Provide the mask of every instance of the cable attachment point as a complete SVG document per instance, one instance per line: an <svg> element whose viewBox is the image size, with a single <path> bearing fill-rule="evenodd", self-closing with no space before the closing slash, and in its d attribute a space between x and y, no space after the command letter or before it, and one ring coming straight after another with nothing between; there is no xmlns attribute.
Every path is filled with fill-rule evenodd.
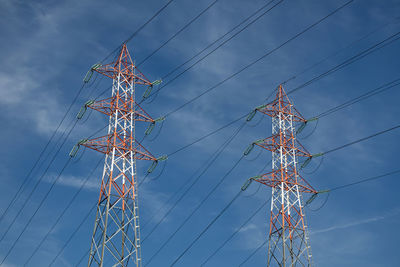
<svg viewBox="0 0 400 267"><path fill-rule="evenodd" d="M94 64L86 74L83 80L84 83L88 83L93 75L94 70L95 70L101 67L102 65L99 63L95 63L97 64Z"/></svg>
<svg viewBox="0 0 400 267"><path fill-rule="evenodd" d="M261 178L261 176L257 175L259 176L255 176L248 179L246 181L241 188L241 191L244 191L249 187L253 180L255 180Z"/></svg>
<svg viewBox="0 0 400 267"><path fill-rule="evenodd" d="M153 172L156 167L157 166L159 161L164 161L168 159L168 156L166 155L164 155L160 157L153 161L153 162L149 168L148 167L147 173L149 173Z"/></svg>
<svg viewBox="0 0 400 267"><path fill-rule="evenodd" d="M157 80L151 83L152 84L148 86L146 90L142 96L143 99L145 99L149 97L152 91L153 87L153 86L158 85L162 83L162 80L160 79Z"/></svg>
<svg viewBox="0 0 400 267"><path fill-rule="evenodd" d="M307 200L305 204L306 204L306 206L312 203L316 198L319 194L328 193L331 191L329 190L323 190L316 192Z"/></svg>
<svg viewBox="0 0 400 267"><path fill-rule="evenodd" d="M306 202L306 206L310 204L314 201L318 194L318 192L314 193Z"/></svg>
<svg viewBox="0 0 400 267"><path fill-rule="evenodd" d="M246 149L243 154L246 156L249 155L252 150L253 150L255 143L253 143L249 145Z"/></svg>
<svg viewBox="0 0 400 267"><path fill-rule="evenodd" d="M301 169L305 168L308 164L309 166L309 164L313 158L316 158L324 155L324 153L316 153L318 154L314 154L307 158L303 163L300 168Z"/></svg>
<svg viewBox="0 0 400 267"><path fill-rule="evenodd" d="M311 118L302 123L298 129L297 128L296 134L300 134L304 129L306 127L308 122L310 122L318 120L318 117L314 117L312 118Z"/></svg>
<svg viewBox="0 0 400 267"><path fill-rule="evenodd" d="M254 146L255 145L263 142L264 140L265 139L262 139L258 140L249 145L246 149L243 154L246 156L249 155L252 150L253 150Z"/></svg>
<svg viewBox="0 0 400 267"><path fill-rule="evenodd" d="M88 101L84 103L84 104L81 108L76 117L79 121L80 118L81 120L84 115L88 107L94 104L96 102L93 100L88 100Z"/></svg>
<svg viewBox="0 0 400 267"><path fill-rule="evenodd" d="M163 117L160 117L156 119L152 122L149 125L145 132L145 135L149 135L152 131L154 129L155 125L157 122L161 122L165 120L165 116L161 116Z"/></svg>
<svg viewBox="0 0 400 267"><path fill-rule="evenodd" d="M251 121L254 117L256 115L257 109L255 109L251 112L250 112L246 119L247 122Z"/></svg>
<svg viewBox="0 0 400 267"><path fill-rule="evenodd" d="M78 151L79 151L80 145L81 145L87 142L89 140L87 139L81 139L78 143L74 145L74 146L70 152L69 155L71 158L75 157Z"/></svg>

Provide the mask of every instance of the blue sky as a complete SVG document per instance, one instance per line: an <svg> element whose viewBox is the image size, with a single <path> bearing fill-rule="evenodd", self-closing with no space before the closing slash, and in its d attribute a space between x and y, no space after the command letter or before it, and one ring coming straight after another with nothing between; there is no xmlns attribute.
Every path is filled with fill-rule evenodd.
<svg viewBox="0 0 400 267"><path fill-rule="evenodd" d="M145 1L18 1L2 0L0 4L0 50L2 65L0 72L0 119L2 126L0 210L4 210L59 122L78 89L88 68L105 57L159 9L166 1L153 0ZM288 91L298 86L398 31L400 1L382 1L355 1L325 21L211 92L168 117L158 138L151 142L147 137L143 143L154 155L168 154L260 105L277 85L381 26L388 25L285 84ZM397 229L400 216L399 196L396 188L400 183L396 175L331 193L325 207L314 212L323 201L322 196L305 210L309 227L315 266L397 266L398 260L396 248L400 233ZM143 104L143 108L155 118L165 114L219 82L329 13L347 1L331 1L302 0L283 2L232 40L162 90L153 103ZM294 93L290 96L299 111L308 118L399 77L399 58L400 44L396 41L364 58ZM199 51L264 4L262 0L219 0L212 8L142 65L139 69L151 80L156 80ZM313 134L300 142L312 153L325 151L398 124L400 113L398 106L399 86L323 118ZM324 189L398 169L399 129L327 155L319 169L312 173L318 162L314 162L303 172L303 177L317 189ZM271 120L258 114L237 136L189 193L143 245L142 252L145 263L182 220L232 166L250 142L271 135ZM139 193L141 221L146 222L165 202L210 156L233 132L241 123L237 123L170 157L163 174L157 180L144 183ZM152 262L149 266L168 266L233 197L247 178L256 175L270 159L270 153L264 152L256 158L258 151L253 151L248 160L243 160L211 197ZM21 266L102 155L87 150L80 160L70 165L3 266ZM174 0L163 12L128 43L128 48L138 63L213 1ZM176 266L197 266L270 196L271 188L262 187L253 197L241 196L180 261ZM94 133L107 123L106 118L93 112L87 121L79 122L24 211L0 246L1 259L18 235L68 157L69 151L77 141ZM46 266L97 199L102 171L98 168L63 219L28 266ZM260 213L222 250L209 262L208 266L236 266L265 240L269 219L266 209ZM93 214L57 261L56 266L74 266L89 247L94 218ZM62 130L68 126L83 103L112 84L105 78L100 80L96 93L91 94L92 88L86 88L62 126ZM2 234L42 172L46 163L34 172L25 192L1 224ZM266 266L265 247L247 262L247 266ZM141 230L144 237L169 206ZM143 177L148 164L139 162L139 180ZM258 189L254 183L243 195L250 195ZM310 126L304 130L303 136L312 131ZM144 126L138 129L139 137L144 131Z"/></svg>

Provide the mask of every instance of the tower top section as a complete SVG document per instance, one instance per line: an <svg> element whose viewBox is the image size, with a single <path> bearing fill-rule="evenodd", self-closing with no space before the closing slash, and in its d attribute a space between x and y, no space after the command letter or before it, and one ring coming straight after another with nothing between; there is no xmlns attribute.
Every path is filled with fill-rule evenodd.
<svg viewBox="0 0 400 267"><path fill-rule="evenodd" d="M298 122L303 122L307 121L303 117L294 107L284 89L282 85L279 85L277 89L276 95L275 99L271 102L265 105L263 105L257 108L257 110L271 117L278 117L280 113L281 114L286 115L284 116L290 115L293 117L293 121Z"/></svg>
<svg viewBox="0 0 400 267"><path fill-rule="evenodd" d="M129 83L133 80L134 84L141 84L151 86L152 84L135 65L133 61L127 48L126 44L123 44L119 54L115 61L104 65L98 64L93 70L108 77L112 79L117 79L118 75L122 75L123 79L126 79L126 82Z"/></svg>

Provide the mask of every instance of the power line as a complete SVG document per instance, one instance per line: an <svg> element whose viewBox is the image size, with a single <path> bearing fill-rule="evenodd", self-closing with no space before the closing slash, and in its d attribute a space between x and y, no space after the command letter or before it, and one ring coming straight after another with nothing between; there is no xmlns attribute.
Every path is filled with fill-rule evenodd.
<svg viewBox="0 0 400 267"><path fill-rule="evenodd" d="M377 136L391 131L396 129L400 128L400 124L398 125L397 125L388 129L381 131L371 135L354 141L343 145L329 150L322 153L321 154L325 155L329 153L334 152L336 151L347 147L358 143L372 138Z"/></svg>
<svg viewBox="0 0 400 267"><path fill-rule="evenodd" d="M215 0L197 15L174 34L166 41L160 46L146 57L141 61L139 62L137 66L139 66L141 65L157 52L166 45L173 39L188 27L199 18L213 6L220 0Z"/></svg>
<svg viewBox="0 0 400 267"><path fill-rule="evenodd" d="M167 239L161 246L151 257L149 261L145 266L147 266L158 254L169 242L176 234L189 220L200 208L216 190L228 176L238 165L241 161L243 159L244 155L242 155L228 171L218 182L208 193L201 201L185 219L178 227ZM234 199L229 205L230 206L239 195L237 195ZM223 211L222 213L219 215L222 215Z"/></svg>
<svg viewBox="0 0 400 267"><path fill-rule="evenodd" d="M400 83L396 83L400 81L400 77L390 82L384 84L361 95L347 101L341 104L327 110L313 117L314 118L321 118L331 114L352 105L361 102L361 101L392 88L398 86ZM172 152L168 154L169 157L195 144L216 133L226 128L249 115L249 113L247 113L231 121L219 128L199 138L188 144L183 146Z"/></svg>
<svg viewBox="0 0 400 267"><path fill-rule="evenodd" d="M381 25L359 38L342 48L341 48L330 54L324 58L308 67L300 72L294 75L282 82L281 83L281 84L285 84L291 80L295 79L299 76L302 75L312 69L326 61L330 58L337 55L343 51L351 47L357 43L367 38L378 31L382 30L382 29L391 24L398 23L398 22L400 18L398 17L397 17Z"/></svg>
<svg viewBox="0 0 400 267"><path fill-rule="evenodd" d="M26 183L28 178L42 157L45 151L46 150L58 131L72 107L74 105L86 84L85 82L84 82L64 115L61 121L43 149L39 155L38 159L36 161L26 177L9 204L6 209L1 216L0 220L4 218L4 217L19 195L23 187ZM161 9L147 22L125 41L126 43L131 39L145 26L156 16L174 0L171 0ZM8 232L10 228L15 221L15 220L21 212L27 201L26 201L14 219L13 222L7 230L1 239L2 240ZM42 179L48 169L60 150L62 145L60 147L54 156L53 159L47 168L45 172L42 177ZM29 200L30 197L35 190L38 184L40 183L41 179L40 179L31 192L27 200ZM104 60L106 59L116 51L120 48L118 48L108 55ZM70 131L67 136L71 133L72 129L76 126L76 122L73 127ZM65 144L66 137L62 144Z"/></svg>
<svg viewBox="0 0 400 267"><path fill-rule="evenodd" d="M167 203L168 203L189 183L184 183L166 202ZM221 130L233 124L233 123L239 121L237 120L233 121L235 122L231 122L223 127L221 127L215 131L214 132L220 131ZM212 134L208 134L208 135L202 137L191 143L190 145L194 145L193 144L198 142L211 135ZM142 228L144 228L152 219L158 212L156 212L153 216L153 217L148 220ZM69 241L73 238L71 237L67 240L69 240L64 246L68 245ZM222 148L218 149L217 150L213 157L218 154L218 151ZM178 152L178 151L173 152L168 155L170 156ZM79 230L77 228L74 233ZM80 227L83 223L83 220L80 225ZM141 183L139 185L145 180L143 179ZM185 148L189 146L187 145L186 145ZM179 150L180 151L184 149L179 149ZM195 172L195 173L199 171L201 168L199 170ZM159 212L162 208L162 207L159 210ZM148 175L147 173L145 177ZM241 117L242 118L246 116ZM93 133L92 137L94 135ZM61 253L60 251L59 255ZM188 182L190 181L189 179Z"/></svg>
<svg viewBox="0 0 400 267"><path fill-rule="evenodd" d="M214 131L201 137L190 143L167 155L169 156L174 155L174 154L179 152L196 143L201 141L202 140L231 125L238 121L245 116L242 117L231 122L222 127L221 127ZM142 228L146 228L144 227L158 214L180 191L191 181L189 179L188 181L184 183L171 195L169 199L164 202L164 205L159 208L153 215L143 226ZM208 160L212 160L210 159L214 157L214 155L217 155L220 148L218 148L214 153ZM194 177L195 173L196 173L200 171L202 167L201 167L191 176Z"/></svg>
<svg viewBox="0 0 400 267"><path fill-rule="evenodd" d="M51 160L43 173L30 192L28 196L25 200L22 206L18 211L16 215L9 226L8 226L6 231L5 231L0 239L0 243L2 241L10 230L13 225L18 217L22 212L28 202L32 196L34 192L45 176L51 165L54 161L56 157L68 138L72 131L75 127L77 123L77 119L66 136L56 152L53 156ZM63 134L64 134L66 129L65 129Z"/></svg>
<svg viewBox="0 0 400 267"><path fill-rule="evenodd" d="M211 221L193 241L186 248L175 260L171 265L172 266L176 264L186 253L209 229L225 212L233 203L240 195L243 191L241 189L232 199ZM173 238L173 237L183 226L201 206L208 198L218 187L224 180L236 167L243 158L245 156L244 153L241 157L233 166L223 177L219 182L209 193L195 209L184 221L177 229L168 239L159 250L158 252L167 244L169 240ZM270 161L264 166L260 172L263 172L266 167L272 162Z"/></svg>
<svg viewBox="0 0 400 267"><path fill-rule="evenodd" d="M173 263L171 266L178 262L183 256L194 244L215 222L226 210L238 196L239 195L235 196L231 202L229 202L228 206L221 211L221 213L216 216L205 229L201 232L199 236L194 239L193 241L184 251ZM399 125L383 131L382 131L370 136L360 139L344 145L338 147L330 150L321 154L325 155L326 154L349 146L360 142L371 138L376 136L387 132L398 128L400 127L400 125ZM169 238L166 243L171 239ZM239 193L240 194L241 190Z"/></svg>
<svg viewBox="0 0 400 267"><path fill-rule="evenodd" d="M282 2L284 0L280 0L280 1L265 11L252 21L249 23L239 31L223 42L215 48L205 55L199 59L187 68L181 72L162 86L155 92L151 94L150 95L150 96L155 94L157 93L170 84L174 81L206 58L232 39L258 20L259 19L268 13ZM226 80L225 80L218 84L214 86L217 87L233 77L240 73L241 71ZM214 88L208 90L212 91ZM168 112L168 114L164 116L166 116L170 115ZM174 112L169 112L172 113Z"/></svg>
<svg viewBox="0 0 400 267"><path fill-rule="evenodd" d="M203 230L187 247L174 261L170 266L174 266L186 253L201 237L219 218L221 216L225 213L225 212L233 203L240 195L242 192L243 191L239 191L235 196L221 211Z"/></svg>
<svg viewBox="0 0 400 267"><path fill-rule="evenodd" d="M26 266L32 258L35 255L42 245L47 238L54 229L66 212L71 206L74 201L82 190L86 185L90 178L92 176L103 160L103 158L100 158L100 159L96 165L82 183L79 188L75 193L64 209L50 228L45 235L38 244L33 251L26 261L25 260L24 266Z"/></svg>
<svg viewBox="0 0 400 267"><path fill-rule="evenodd" d="M58 131L61 125L77 100L82 91L85 86L84 82L68 108L56 129L53 133L52 135L39 155L38 159L36 161L26 177L9 204L6 209L3 213L0 218L0 222L2 220L6 213L21 191L28 178L40 160L45 151L51 142ZM128 42L135 36L148 24L164 10L168 5L174 1L175 0L170 0L162 7L148 20L141 26L130 36L122 43L126 43ZM109 58L109 57L120 49L120 46L119 46L115 49L109 54L100 62L102 62Z"/></svg>
<svg viewBox="0 0 400 267"><path fill-rule="evenodd" d="M164 215L161 219L146 237L141 241L143 242L150 235L151 235L158 226L168 215L172 210L188 192L211 165L218 157L224 150L227 146L235 137L238 133L237 131L233 136L232 136L216 150L212 156L207 160L208 162L205 166L205 168L186 190L183 194L173 205ZM191 180L188 180L166 201L164 206L178 194ZM64 245L65 248L71 240L73 236L71 236L70 236L68 240ZM85 253L80 259L79 263L76 265L79 265L87 253ZM195 171L192 177L203 168L204 167L200 167L199 169ZM155 213L152 218L149 219L145 225L146 226L152 219L155 215L157 213ZM83 224L86 219L86 218L80 223L79 228ZM74 233L73 235L79 230L80 229L75 229ZM62 253L60 252L57 254L59 255ZM159 212L162 208L162 206L159 210ZM54 263L55 259L54 259L52 264Z"/></svg>
<svg viewBox="0 0 400 267"><path fill-rule="evenodd" d="M72 158L70 156L59 173L56 179L54 180L49 189L46 193L44 197L41 201L31 217L29 218L22 231L18 236L9 249L6 254L2 261L0 263L1 266L8 257L23 234L32 221L34 217L47 198L49 194L59 179L66 168L69 164Z"/></svg>
<svg viewBox="0 0 400 267"><path fill-rule="evenodd" d="M186 145L168 154L168 156L171 156L193 145L216 133L228 127L249 115L247 114L244 115L230 122L215 130L201 137Z"/></svg>
<svg viewBox="0 0 400 267"><path fill-rule="evenodd" d="M108 59L111 55L115 53L120 49L122 44L127 43L134 37L146 26L153 20L166 8L175 0L170 0L163 6L151 17L142 25L124 41L121 45L116 48L101 61L102 62L103 62Z"/></svg>
<svg viewBox="0 0 400 267"><path fill-rule="evenodd" d="M324 153L326 153L335 151L341 148L343 148L355 143L360 142L367 139L371 138L379 134L382 134L383 133L397 128L400 127L400 125L395 127L394 127L390 129L380 132L377 134L375 134L367 138L360 139L356 141L346 145L342 146L338 148L336 148L333 150L331 150L327 152Z"/></svg>
<svg viewBox="0 0 400 267"><path fill-rule="evenodd" d="M213 90L227 81L231 79L260 61L269 55L273 53L281 48L288 43L302 35L325 20L339 11L355 0L350 0L324 17L307 27L281 44L263 55L254 61L229 76L215 85L206 90L200 94L167 113L165 116L166 117L174 113L183 108L187 105L193 102L199 98ZM161 90L162 86L160 89Z"/></svg>
<svg viewBox="0 0 400 267"><path fill-rule="evenodd" d="M299 86L291 90L287 93L288 95L305 87L316 81L317 81L328 75L333 73L351 64L380 49L396 41L400 38L399 36L400 32L398 32L366 49L353 56L332 68L325 72L313 78Z"/></svg>
<svg viewBox="0 0 400 267"><path fill-rule="evenodd" d="M66 241L61 249L57 254L52 260L49 265L50 266L52 266L65 249L72 239L76 234L82 226L84 223L89 217L93 210L97 207L97 203L94 204L89 210L88 212L80 223ZM82 260L83 260L84 256L85 256L89 253L90 249L83 255L83 256L77 265L79 265Z"/></svg>
<svg viewBox="0 0 400 267"><path fill-rule="evenodd" d="M89 217L89 216L93 210L97 207L97 201L89 210L85 217L82 220L71 234L61 249L57 254L52 260L49 266L51 266L55 263L57 259L62 253L68 245L79 230ZM87 250L80 260L78 264L75 265L78 266L85 256L89 253L90 249L88 250ZM146 177L148 174L148 173L144 176ZM140 184L139 185L140 187Z"/></svg>
<svg viewBox="0 0 400 267"><path fill-rule="evenodd" d="M0 223L4 217L8 212L10 208L15 202L17 198L20 194L24 186L28 181L28 179L37 165L55 136L70 111L80 95L85 85L84 82L82 85L75 96L73 100L67 109L58 125L54 131L44 147L40 153L39 156L35 162L22 182L16 193L15 193L4 212L2 214L0 218Z"/></svg>
<svg viewBox="0 0 400 267"><path fill-rule="evenodd" d="M233 239L236 234L240 232L247 223L248 223L268 204L269 200L267 200L258 208L255 210L249 218L245 220L243 224L226 239L212 254L208 256L206 260L201 263L201 266L203 266L213 257L231 240Z"/></svg>
<svg viewBox="0 0 400 267"><path fill-rule="evenodd" d="M158 89L157 92L150 94L152 95L159 92L160 91L192 68L199 63L212 54L221 47L245 30L261 18L267 14L277 6L283 2L283 0L280 0L280 1L265 11L234 34L220 44L212 50L199 59L187 68L181 72ZM249 20L251 16L250 16L235 27L229 31L221 37L212 43L204 49L198 54L193 57L195 57L210 47L225 36L227 35L242 24ZM260 10L270 5L274 0L273 0L264 5ZM188 61L184 63L185 65ZM194 59L192 58L188 60Z"/></svg>
<svg viewBox="0 0 400 267"><path fill-rule="evenodd" d="M269 199L261 205L242 225L223 242L201 265L202 266L203 266L213 257L241 230L245 225L261 211L264 206L268 203L270 199ZM389 172L383 174L370 177L358 180L358 181L338 186L327 190L323 190L322 192L330 192L342 189L356 185L368 182L400 173L400 170L397 170Z"/></svg>
<svg viewBox="0 0 400 267"><path fill-rule="evenodd" d="M242 266L250 260L262 247L266 245L267 241L267 239L265 239L265 241L250 254L244 261L239 264L239 266Z"/></svg>
<svg viewBox="0 0 400 267"><path fill-rule="evenodd" d="M347 101L324 112L319 114L314 118L321 118L326 116L332 113L347 107L351 105L359 102L377 94L397 86L400 85L400 78L391 81L369 91L357 97Z"/></svg>
<svg viewBox="0 0 400 267"><path fill-rule="evenodd" d="M241 117L237 119L236 119L230 123L233 123L238 120L239 120L244 117L248 115L249 114L246 114ZM171 155L178 152L180 151L174 151L176 152L172 152ZM103 128L98 131L100 131L106 127L103 127ZM223 128L225 127L221 127L221 131ZM361 39L365 38L365 36L362 38ZM299 75L300 74L296 75L299 76ZM217 129L216 133L218 131ZM197 140L200 141L202 140ZM186 148L181 148L184 149ZM190 146L189 144L188 146Z"/></svg>
<svg viewBox="0 0 400 267"><path fill-rule="evenodd" d="M367 178L359 180L355 182L350 183L339 186L337 186L327 190L329 192L335 191L338 190L349 187L363 183L375 180L393 175L394 174L400 173L400 169L398 170L397 170L386 173L380 175L374 176Z"/></svg>
<svg viewBox="0 0 400 267"><path fill-rule="evenodd" d="M193 181L190 185L179 198L175 201L173 205L164 215L152 229L145 237L142 241L143 244L145 241L165 219L189 191L198 181L202 176L210 167L216 160L219 156L225 149L230 143L238 134L241 131L245 124L242 124L230 138L224 143L222 145L217 151L213 158L211 157L205 168L203 170Z"/></svg>
<svg viewBox="0 0 400 267"><path fill-rule="evenodd" d="M162 77L163 80L180 68L185 65L198 56L218 42L231 33L236 29L245 23L252 17L268 6L273 2L276 0L272 0L270 1L269 1L243 20L224 34L219 37L200 51L191 57L183 63L182 63L170 71ZM257 20L262 17L258 17L254 20ZM249 25L245 26L248 27L248 26Z"/></svg>

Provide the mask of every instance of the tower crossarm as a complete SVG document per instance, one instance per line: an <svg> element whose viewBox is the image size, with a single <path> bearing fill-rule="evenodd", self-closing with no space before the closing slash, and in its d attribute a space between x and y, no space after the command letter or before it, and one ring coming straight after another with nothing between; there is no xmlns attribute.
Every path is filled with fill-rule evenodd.
<svg viewBox="0 0 400 267"><path fill-rule="evenodd" d="M264 105L262 105L256 108L256 110L262 113L271 117L277 117L279 113L281 113L287 115L292 115L293 117L293 122L306 122L306 120L294 107L289 104L286 106L284 106L283 112L279 111L275 106L273 102L272 103Z"/></svg>
<svg viewBox="0 0 400 267"><path fill-rule="evenodd" d="M287 168L286 169L282 168L283 169L278 169L258 176L253 178L253 180L260 183L270 187L274 187L283 186L283 190L288 191L293 190L294 187L298 186L299 192L310 193L316 193L317 191L304 179L297 173L295 176L295 170Z"/></svg>
<svg viewBox="0 0 400 267"><path fill-rule="evenodd" d="M285 91L281 85L280 85L278 91L277 89L276 97L273 101L267 104L257 107L256 110L262 113L271 117L278 117L280 114L286 117L290 116L292 121L295 122L305 122L307 121L297 110L293 105L286 94Z"/></svg>
<svg viewBox="0 0 400 267"><path fill-rule="evenodd" d="M99 137L85 141L81 145L107 155L113 152L114 147L115 149L115 157L131 158L131 155L133 155L133 159L141 160L145 160L156 161L157 159L147 150L135 139L131 138L123 138L121 131L120 134L111 134ZM132 154L129 152L133 152Z"/></svg>
<svg viewBox="0 0 400 267"><path fill-rule="evenodd" d="M276 152L280 150L281 148L284 152L288 153L292 153L295 152L296 156L303 157L311 157L311 154L293 137L294 136L289 134L282 136L285 138L280 139L280 135L279 133L270 137L256 141L254 144L262 148L272 152Z"/></svg>
<svg viewBox="0 0 400 267"><path fill-rule="evenodd" d="M144 85L151 86L152 84L144 75L134 64L130 56L129 52L126 48L126 46L123 46L121 51L118 57L114 62L107 64L102 65L100 64L95 68L93 70L112 79L116 79L119 75L125 78L125 83L128 84L132 83Z"/></svg>
<svg viewBox="0 0 400 267"><path fill-rule="evenodd" d="M155 121L144 109L140 107L140 105L135 102L131 96L127 99L121 99L121 97L116 96L97 101L87 107L109 116L118 110L121 114L121 118L126 119L130 119L130 117L133 113L133 119L137 121L147 122L154 123Z"/></svg>

